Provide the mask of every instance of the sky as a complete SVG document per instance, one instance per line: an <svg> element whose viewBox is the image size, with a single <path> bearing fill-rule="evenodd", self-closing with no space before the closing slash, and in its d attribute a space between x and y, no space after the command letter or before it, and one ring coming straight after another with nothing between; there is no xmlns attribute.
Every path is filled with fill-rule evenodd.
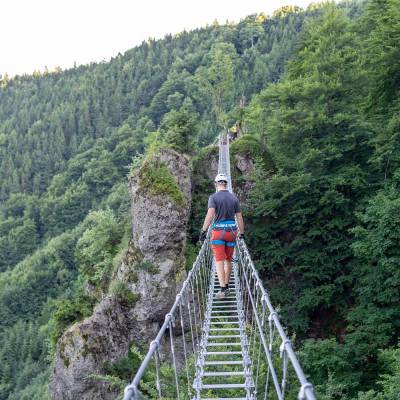
<svg viewBox="0 0 400 400"><path fill-rule="evenodd" d="M227 20L236 22L248 15L262 12L269 14L282 6L290 4L306 7L311 1L306 0L154 0L0 0L0 74L8 73L11 77L17 74L31 73L35 70L44 70L45 66L50 70L58 66L64 69L77 65L106 60L139 44L150 37L160 38L169 33L178 33L184 29L188 30L212 24L215 19L222 24Z"/></svg>

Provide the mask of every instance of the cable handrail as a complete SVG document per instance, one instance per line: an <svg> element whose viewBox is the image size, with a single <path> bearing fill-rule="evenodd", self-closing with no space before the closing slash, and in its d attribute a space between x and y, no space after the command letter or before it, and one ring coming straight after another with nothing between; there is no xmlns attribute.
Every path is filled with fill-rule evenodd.
<svg viewBox="0 0 400 400"><path fill-rule="evenodd" d="M166 315L165 320L156 337L151 343L149 349L140 366L131 384L126 387L124 391L124 400L136 399L139 395L138 389L139 384L151 359L159 348L161 343L161 340L167 331L171 326L172 319L186 294L189 289L194 277L201 265L201 261L207 250L208 243L205 241L202 246L190 271L180 291L177 295L175 301L168 314Z"/></svg>
<svg viewBox="0 0 400 400"><path fill-rule="evenodd" d="M261 292L261 302L266 305L269 311L268 322L274 324L280 336L281 340L280 352L282 357L285 351L299 380L301 385L298 396L300 400L316 400L312 384L307 379L294 352L291 342L288 338L281 324L277 314L271 302L269 295L263 286L262 282L251 258L247 246L243 240L239 240L238 247L239 249L238 254L242 259L242 263L247 263L250 268L252 277L255 281L254 287Z"/></svg>

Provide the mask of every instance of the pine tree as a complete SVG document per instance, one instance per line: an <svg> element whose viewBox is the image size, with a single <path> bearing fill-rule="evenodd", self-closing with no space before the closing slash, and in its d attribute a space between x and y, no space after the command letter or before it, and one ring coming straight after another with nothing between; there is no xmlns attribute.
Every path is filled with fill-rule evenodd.
<svg viewBox="0 0 400 400"><path fill-rule="evenodd" d="M268 260L268 270L264 272L275 280L279 275L281 284L274 285L273 293L288 305L284 310L288 321L297 332L309 330L309 318L314 313L333 313L342 318L341 313L346 307L346 299L342 294L351 282L343 277L349 274L350 268L349 260L352 256L349 246L351 239L348 229L355 223L354 214L355 200L361 198L366 190L366 164L371 151L368 145L368 131L357 108L357 99L362 96L362 80L358 70L358 47L357 38L350 28L350 22L343 14L332 6L328 6L322 19L309 25L298 46L295 59L289 63L287 73L282 81L264 90L253 107L262 107L267 128L263 139L273 157L276 174L265 182L261 177L253 196L254 211L259 222L267 220L268 224L256 236L264 245L259 247L258 258ZM331 321L327 320L322 330L328 332L334 328ZM349 91L353 92L353 97L346 96Z"/></svg>

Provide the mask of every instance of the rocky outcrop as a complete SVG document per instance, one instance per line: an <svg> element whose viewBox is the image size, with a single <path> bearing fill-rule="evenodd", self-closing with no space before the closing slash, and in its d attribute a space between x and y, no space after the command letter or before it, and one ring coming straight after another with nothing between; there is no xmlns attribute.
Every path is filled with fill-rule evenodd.
<svg viewBox="0 0 400 400"><path fill-rule="evenodd" d="M232 178L234 187L234 191L240 202L244 207L248 206L249 194L254 187L254 182L249 178L255 167L254 160L251 155L245 154L232 154L232 165L234 170L232 172ZM239 175L242 179L236 181L236 179Z"/></svg>
<svg viewBox="0 0 400 400"><path fill-rule="evenodd" d="M122 287L124 290L113 290L97 305L92 316L79 323L75 324L67 330L58 342L54 370L50 386L52 398L56 400L86 400L99 399L108 400L115 399L118 393L107 383L97 377L106 373L105 367L125 357L132 343L147 345L157 332L173 302L185 277L185 266L184 252L186 240L186 229L190 211L191 197L191 175L188 158L172 150L162 150L158 154L147 158L140 169L130 178L129 185L132 202L133 236L120 264L114 273L111 287Z"/></svg>
<svg viewBox="0 0 400 400"><path fill-rule="evenodd" d="M107 296L96 308L92 316L79 323L75 324L67 330L58 343L54 371L50 386L51 395L53 399L106 399L116 399L116 394L108 384L97 379L95 375L104 375L104 367L107 362L111 364L126 356L131 342L141 337L137 327L134 310L125 306L114 296Z"/></svg>
<svg viewBox="0 0 400 400"><path fill-rule="evenodd" d="M129 282L130 289L141 296L140 307L137 307L138 318L142 321L162 321L174 300L179 288L185 277L185 262L184 251L186 240L186 229L190 213L191 193L191 177L188 160L178 153L172 150L164 150L150 160L140 173L132 177L130 181L130 190L131 196L134 200L132 209L133 231L133 245L135 249L136 267L134 262L133 267L137 276L136 282L131 282L128 278L132 271L132 262L123 264L117 274L119 279ZM170 176L165 176L167 165ZM154 176L154 180L148 181L148 176ZM168 184L167 191L163 184Z"/></svg>
<svg viewBox="0 0 400 400"><path fill-rule="evenodd" d="M231 167L231 172L233 187L233 191L238 198L241 204L246 208L248 200L248 195L254 186L254 182L250 178L255 166L255 159L262 156L259 143L253 139L249 140L249 134L232 142L230 151ZM195 160L194 175L194 189L197 197L212 193L214 189L212 183L218 171L218 159L219 155L217 146L210 146L203 149Z"/></svg>

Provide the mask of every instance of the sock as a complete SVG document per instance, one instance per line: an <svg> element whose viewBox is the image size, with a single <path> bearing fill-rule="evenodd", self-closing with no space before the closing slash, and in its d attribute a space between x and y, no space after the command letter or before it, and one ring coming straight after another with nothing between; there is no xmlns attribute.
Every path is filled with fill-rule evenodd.
<svg viewBox="0 0 400 400"><path fill-rule="evenodd" d="M226 289L229 289L229 283L226 284Z"/></svg>

